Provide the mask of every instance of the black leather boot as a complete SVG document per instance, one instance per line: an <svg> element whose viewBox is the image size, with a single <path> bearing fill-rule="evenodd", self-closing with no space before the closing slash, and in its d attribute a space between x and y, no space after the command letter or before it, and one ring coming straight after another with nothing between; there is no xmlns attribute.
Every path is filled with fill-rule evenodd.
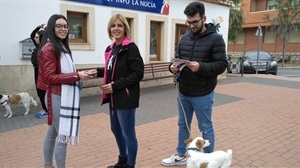
<svg viewBox="0 0 300 168"><path fill-rule="evenodd" d="M118 162L116 164L106 167L109 168L126 168L127 164L127 157L123 157L119 156L118 158Z"/></svg>
<svg viewBox="0 0 300 168"><path fill-rule="evenodd" d="M126 164L127 165L123 168L135 168L135 166L130 166Z"/></svg>

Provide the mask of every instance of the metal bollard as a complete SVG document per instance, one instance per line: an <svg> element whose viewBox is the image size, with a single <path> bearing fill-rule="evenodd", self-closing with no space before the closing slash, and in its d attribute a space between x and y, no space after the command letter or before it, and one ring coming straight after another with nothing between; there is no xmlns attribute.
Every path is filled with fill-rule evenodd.
<svg viewBox="0 0 300 168"><path fill-rule="evenodd" d="M241 77L243 77L244 69L244 57L241 58L241 62L242 68L241 66L242 70L241 68L242 74L241 72Z"/></svg>

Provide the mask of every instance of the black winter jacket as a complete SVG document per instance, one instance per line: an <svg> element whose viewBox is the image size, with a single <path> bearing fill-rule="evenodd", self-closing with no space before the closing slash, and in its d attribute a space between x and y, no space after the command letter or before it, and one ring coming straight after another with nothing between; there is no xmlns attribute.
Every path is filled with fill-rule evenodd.
<svg viewBox="0 0 300 168"><path fill-rule="evenodd" d="M39 44L36 43L34 37L35 39L35 35L40 29L40 27L36 27L32 32L30 35L31 39L35 46L35 47L32 52L31 57L31 63L32 63L34 68L37 68L38 66L38 60L37 51L39 47Z"/></svg>
<svg viewBox="0 0 300 168"><path fill-rule="evenodd" d="M127 37L123 42L120 50L115 59L112 71L112 77L111 75L113 93L109 95L102 94L102 104L109 102L113 108L119 109L126 108L136 108L139 106L140 90L140 82L143 78L144 74L144 64L138 48L135 43L134 43ZM108 46L105 52L106 65L115 44L111 44L113 45ZM106 80L106 72L104 69L98 68L97 77L104 77L104 83Z"/></svg>
<svg viewBox="0 0 300 168"><path fill-rule="evenodd" d="M200 65L200 69L196 72L192 72L188 67L184 67L180 73L179 86L179 90L183 95L188 96L202 96L211 93L215 88L217 84L217 76L225 71L227 64L226 56L225 43L222 37L217 33L215 28L213 24L205 24L207 30L194 36L193 32L189 31L187 34L183 35L179 43L178 50L175 57L183 59L193 61L197 61Z"/></svg>

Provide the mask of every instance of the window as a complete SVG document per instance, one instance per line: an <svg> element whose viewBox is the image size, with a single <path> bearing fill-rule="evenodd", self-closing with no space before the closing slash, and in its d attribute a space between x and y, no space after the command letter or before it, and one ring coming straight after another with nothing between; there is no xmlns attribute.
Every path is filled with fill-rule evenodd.
<svg viewBox="0 0 300 168"><path fill-rule="evenodd" d="M61 4L60 13L67 17L69 24L69 29L70 47L73 51L73 49L78 50L95 50L95 24L94 19L95 15L94 8L90 7L82 6L79 5Z"/></svg>
<svg viewBox="0 0 300 168"><path fill-rule="evenodd" d="M160 46L161 38L160 40L161 34L161 23L159 22L151 21L150 24L150 61L160 61Z"/></svg>
<svg viewBox="0 0 300 168"><path fill-rule="evenodd" d="M69 24L69 35L70 43L87 43L87 15L89 14L85 13L67 12L67 16Z"/></svg>
<svg viewBox="0 0 300 168"><path fill-rule="evenodd" d="M166 61L170 57L167 53L168 49L168 35L167 31L168 25L168 17L162 16L164 17L156 16L155 16L150 15L146 16L146 21L145 25L147 25L146 28L146 32L145 37L146 35L145 42L145 63L149 63L151 61Z"/></svg>
<svg viewBox="0 0 300 168"><path fill-rule="evenodd" d="M174 50L175 48L175 53L176 53L178 45L182 35L183 35L188 32L189 28L184 24L176 24L176 32L175 36L176 36L175 42L175 46Z"/></svg>
<svg viewBox="0 0 300 168"><path fill-rule="evenodd" d="M251 12L255 12L262 11L266 10L267 2L266 0L252 0L251 3Z"/></svg>
<svg viewBox="0 0 300 168"><path fill-rule="evenodd" d="M245 34L244 32L240 32L237 37L236 40L236 44L244 44Z"/></svg>
<svg viewBox="0 0 300 168"><path fill-rule="evenodd" d="M137 44L138 44L138 15L137 13L127 12L116 10L112 10L111 14L113 15L117 14L121 14L126 17L127 21L129 25L131 34L130 35L131 39Z"/></svg>
<svg viewBox="0 0 300 168"><path fill-rule="evenodd" d="M298 31L299 32L292 31L291 33L290 31L287 41L289 43L300 43L300 32Z"/></svg>
<svg viewBox="0 0 300 168"><path fill-rule="evenodd" d="M167 41L170 41L171 46L170 54L166 57L168 58L167 60L171 59L171 57L174 57L180 40L182 35L190 29L185 25L185 19L180 19L172 18L171 27L171 42L170 39Z"/></svg>
<svg viewBox="0 0 300 168"><path fill-rule="evenodd" d="M133 37L132 29L133 25L132 27L133 23L133 19L131 18L127 18L126 16L126 19L128 23L130 30L130 34L131 32L130 37L130 38Z"/></svg>
<svg viewBox="0 0 300 168"><path fill-rule="evenodd" d="M273 43L275 43L276 39L276 33L273 31L267 31L265 32L263 38L264 36L264 43L268 44Z"/></svg>
<svg viewBox="0 0 300 168"><path fill-rule="evenodd" d="M275 10L275 6L276 8L275 4L275 0L268 0L267 5L267 9L265 10Z"/></svg>
<svg viewBox="0 0 300 168"><path fill-rule="evenodd" d="M255 12L256 10L256 0L252 0L251 3L251 12Z"/></svg>

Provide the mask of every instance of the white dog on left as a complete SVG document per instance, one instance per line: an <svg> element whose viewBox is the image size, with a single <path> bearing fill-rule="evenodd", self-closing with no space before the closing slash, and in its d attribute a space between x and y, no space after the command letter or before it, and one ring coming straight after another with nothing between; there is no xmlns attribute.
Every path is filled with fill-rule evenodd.
<svg viewBox="0 0 300 168"><path fill-rule="evenodd" d="M24 114L24 115L28 115L30 109L30 105L32 104L35 106L37 106L37 102L27 93L23 92L24 93L20 93L13 95L4 95L0 94L0 107L4 107L6 110L6 115L5 113L4 117L8 117L8 118L12 117L12 112L11 107L14 106L18 105L22 103L24 106L26 110Z"/></svg>
<svg viewBox="0 0 300 168"><path fill-rule="evenodd" d="M208 140L204 140L201 136L196 138L190 138L186 140L185 141L186 144L189 144L188 148L187 159L187 168L229 168L231 164L232 160L232 150L228 148L227 152L223 151L217 151L210 153L204 153L202 152L203 148L209 146L210 142Z"/></svg>

